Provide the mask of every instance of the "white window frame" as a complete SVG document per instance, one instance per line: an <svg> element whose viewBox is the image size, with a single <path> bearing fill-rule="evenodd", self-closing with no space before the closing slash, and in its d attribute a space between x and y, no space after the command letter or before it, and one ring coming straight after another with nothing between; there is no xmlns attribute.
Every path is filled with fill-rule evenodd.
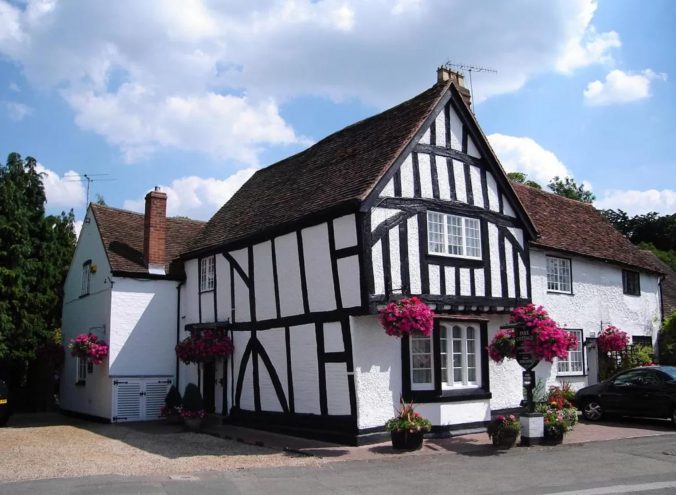
<svg viewBox="0 0 676 495"><path fill-rule="evenodd" d="M81 384L87 383L86 382L88 368L87 364L87 360L76 356L76 383Z"/></svg>
<svg viewBox="0 0 676 495"><path fill-rule="evenodd" d="M211 256L200 259L200 292L204 292L214 290L215 284L215 256Z"/></svg>
<svg viewBox="0 0 676 495"><path fill-rule="evenodd" d="M453 365L444 367L442 357L442 390L452 390L472 388L481 388L481 341L480 326L474 323L454 322L445 322L440 324L439 332L446 331L446 336L445 340L443 333L440 335L441 347L440 351L442 355L448 355L451 359L446 363ZM472 353L474 357L474 379L470 380L469 373L469 357ZM459 355L461 362L459 368L454 365L454 355ZM456 368L461 371L461 379L456 381L454 377ZM473 353L469 352L468 341L473 340ZM460 338L454 338L454 329L459 329ZM473 339L468 339L468 329L472 329Z"/></svg>
<svg viewBox="0 0 676 495"><path fill-rule="evenodd" d="M421 335L411 335L409 339L410 378L411 390L434 390L435 373L434 352L432 334L428 337ZM414 379L414 371L421 370L426 370L429 368L414 367L414 356L419 354L421 355L425 355L425 353L415 353L414 350L415 345L413 341L427 341L429 346L430 372L430 382L416 382Z"/></svg>
<svg viewBox="0 0 676 495"><path fill-rule="evenodd" d="M547 292L561 293L568 294L572 294L572 288L573 284L572 277L572 263L571 259L547 255L546 258L546 272ZM567 272L561 272L561 268L566 269L567 267ZM562 277L567 274L567 280ZM561 287L567 282L567 287ZM554 280L551 278L557 278Z"/></svg>
<svg viewBox="0 0 676 495"><path fill-rule="evenodd" d="M570 351L566 359L558 359L557 368L557 376L583 376L585 373L585 361L583 339L583 330L579 329L566 329L567 332L571 333L575 333L578 339L578 349ZM579 356L580 370L572 370L573 358L575 356Z"/></svg>
<svg viewBox="0 0 676 495"><path fill-rule="evenodd" d="M427 244L428 254L435 255L458 258L471 259L482 259L481 221L477 218L459 216L433 211L427 211ZM460 251L459 253L452 253L449 249L451 236L449 232L449 222L453 220L460 220L461 233L460 234L460 244L456 243L452 245ZM478 232L478 237L471 238L478 240L478 246L468 246L468 232L473 231ZM433 232L431 224L441 225L443 232ZM442 236L442 242L435 241L430 237L435 234ZM467 255L468 249L478 249L478 254L474 255ZM437 221L433 216L440 215L441 222ZM438 251L435 246L439 246L443 247L443 251Z"/></svg>
<svg viewBox="0 0 676 495"><path fill-rule="evenodd" d="M82 264L82 269L81 288L81 292L80 296L84 296L90 294L91 275L91 271L92 261L88 260Z"/></svg>

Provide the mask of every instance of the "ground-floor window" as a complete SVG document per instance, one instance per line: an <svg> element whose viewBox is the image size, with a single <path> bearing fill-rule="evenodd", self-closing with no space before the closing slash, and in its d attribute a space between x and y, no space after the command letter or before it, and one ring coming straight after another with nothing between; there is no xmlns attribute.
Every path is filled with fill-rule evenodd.
<svg viewBox="0 0 676 495"><path fill-rule="evenodd" d="M412 392L432 393L439 396L457 391L488 390L487 372L482 369L487 365L484 349L486 345L486 323L479 321L468 321L437 320L433 334L428 337L417 335L404 339L405 355L403 356L405 372L403 389Z"/></svg>
<svg viewBox="0 0 676 495"><path fill-rule="evenodd" d="M558 359L558 375L580 375L584 374L584 362L583 339L583 334L582 330L576 329L567 329L568 332L576 335L578 342L578 349L569 351L567 359Z"/></svg>
<svg viewBox="0 0 676 495"><path fill-rule="evenodd" d="M85 384L87 375L87 360L78 357L76 360L76 383L81 384Z"/></svg>

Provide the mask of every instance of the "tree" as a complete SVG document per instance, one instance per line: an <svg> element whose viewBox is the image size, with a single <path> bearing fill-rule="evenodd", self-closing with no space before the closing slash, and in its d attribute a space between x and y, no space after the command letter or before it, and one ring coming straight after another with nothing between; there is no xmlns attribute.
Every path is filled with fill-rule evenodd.
<svg viewBox="0 0 676 495"><path fill-rule="evenodd" d="M558 195L586 203L591 203L596 199L594 194L590 191L586 190L582 184L578 185L575 180L568 177L562 179L556 176L548 183L548 188Z"/></svg>
<svg viewBox="0 0 676 495"><path fill-rule="evenodd" d="M97 205L106 206L107 206L107 204L103 195L97 193L95 202Z"/></svg>
<svg viewBox="0 0 676 495"><path fill-rule="evenodd" d="M35 359L38 347L49 340L60 324L63 284L74 249L73 212L45 216L45 194L41 175L36 170L36 159L29 157L23 160L19 154L11 153L5 166L0 166L0 360L5 367L25 369L26 365Z"/></svg>
<svg viewBox="0 0 676 495"><path fill-rule="evenodd" d="M537 182L527 179L527 174L520 172L508 172L507 175L510 181L528 186L541 191L542 187Z"/></svg>

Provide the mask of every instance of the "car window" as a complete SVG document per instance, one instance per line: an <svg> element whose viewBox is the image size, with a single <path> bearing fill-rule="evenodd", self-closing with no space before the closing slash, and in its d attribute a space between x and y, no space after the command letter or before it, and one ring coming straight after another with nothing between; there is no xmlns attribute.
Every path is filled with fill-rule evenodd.
<svg viewBox="0 0 676 495"><path fill-rule="evenodd" d="M634 370L623 374L616 377L613 383L618 386L629 385L639 385L642 381L642 376L644 373L640 370Z"/></svg>

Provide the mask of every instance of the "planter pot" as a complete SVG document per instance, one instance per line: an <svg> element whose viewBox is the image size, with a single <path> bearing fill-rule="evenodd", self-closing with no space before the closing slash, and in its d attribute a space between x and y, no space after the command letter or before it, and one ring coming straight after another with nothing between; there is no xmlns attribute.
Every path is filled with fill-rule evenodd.
<svg viewBox="0 0 676 495"><path fill-rule="evenodd" d="M392 447L397 450L405 450L409 451L418 450L422 447L424 432L422 431L417 431L411 432L407 430L401 430L397 431L391 431L391 435Z"/></svg>
<svg viewBox="0 0 676 495"><path fill-rule="evenodd" d="M563 432L553 433L549 433L545 432L544 437L544 443L548 445L556 445L561 444L563 440L564 434Z"/></svg>
<svg viewBox="0 0 676 495"><path fill-rule="evenodd" d="M165 417L166 419L166 423L172 425L178 425L183 423L183 417L179 414L170 414Z"/></svg>
<svg viewBox="0 0 676 495"><path fill-rule="evenodd" d="M198 431L200 430L203 423L203 418L195 417L191 418L185 417L183 419L184 423L189 431L194 431L192 432Z"/></svg>
<svg viewBox="0 0 676 495"><path fill-rule="evenodd" d="M492 437L493 446L499 449L509 449L515 446L516 444L519 433L517 432L503 432L501 435L497 435Z"/></svg>

